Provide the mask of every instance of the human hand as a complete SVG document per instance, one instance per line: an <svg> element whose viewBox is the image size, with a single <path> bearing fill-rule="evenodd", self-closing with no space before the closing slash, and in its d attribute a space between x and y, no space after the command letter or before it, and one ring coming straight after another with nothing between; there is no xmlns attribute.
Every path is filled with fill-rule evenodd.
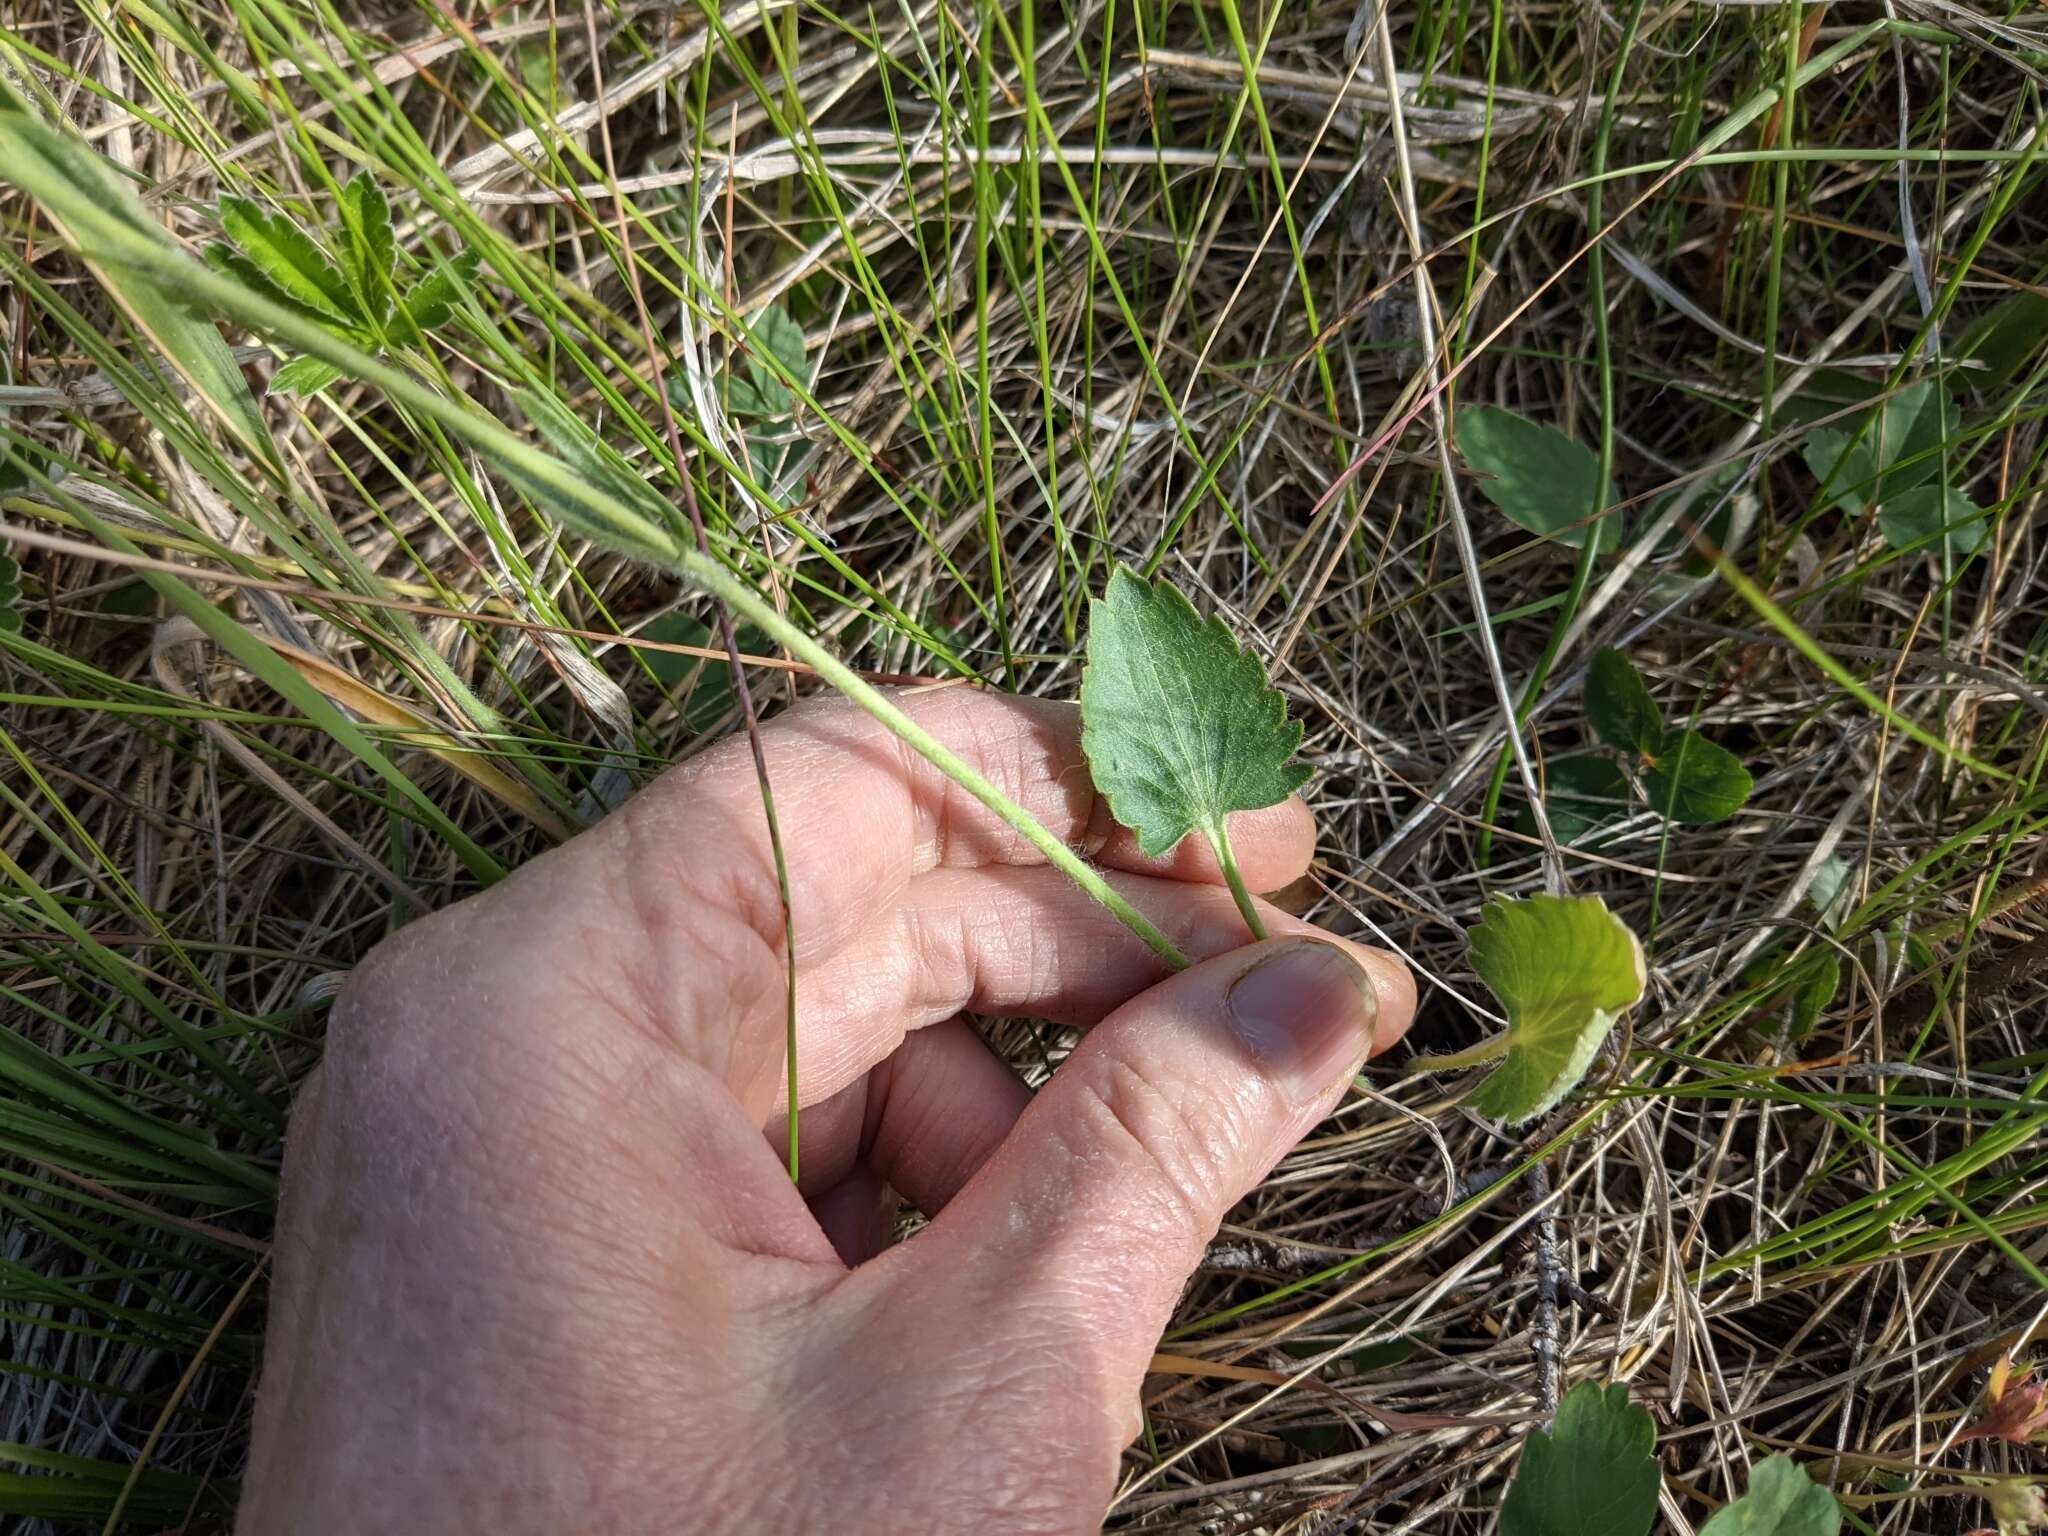
<svg viewBox="0 0 2048 1536"><path fill-rule="evenodd" d="M1109 872L1119 889L1197 961L1178 975L971 798L848 705L811 704L763 729L789 870L797 950L802 1187L781 1166L785 969L774 863L746 742L731 741L670 772L594 830L379 946L334 1005L325 1063L300 1096L288 1148L274 1295L242 1531L1078 1531L1098 1524L1137 1421L1139 1383L1183 1285L1225 1213L1335 1102L1362 1058L1406 1030L1414 989L1400 965L1267 907L1270 941L1251 945L1203 839L1147 861L1091 789L1072 706L947 690L901 700L919 722ZM1031 1096L961 1015L1025 1014L1093 1028L1045 1088ZM1232 819L1232 841L1253 890L1277 890L1307 868L1314 829L1300 801ZM885 1248L898 1195L934 1219L910 1242Z"/></svg>

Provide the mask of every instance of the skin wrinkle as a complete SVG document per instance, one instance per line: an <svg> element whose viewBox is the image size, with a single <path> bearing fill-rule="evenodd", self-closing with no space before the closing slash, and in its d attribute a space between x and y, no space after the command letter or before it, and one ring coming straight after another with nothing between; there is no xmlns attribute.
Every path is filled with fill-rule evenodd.
<svg viewBox="0 0 2048 1536"><path fill-rule="evenodd" d="M807 1092L805 1190L792 1187L765 1139L782 1043L780 917L760 838L738 833L755 786L744 754L697 759L565 849L379 947L332 1011L328 1063L293 1120L270 1338L241 1529L271 1531L666 1529L1061 1533L1093 1529L1109 1493L1149 1354L1205 1237L1312 1116L1278 1108L1247 1057L1224 1044L1223 991L1250 959L1203 963L1156 986L1158 962L1042 866L959 861L1026 856L966 802L922 798L849 712L801 710L766 728L786 791L801 946ZM1097 807L1073 795L1073 712L960 693L915 704L962 750L1008 754L989 774L1067 834L1084 836ZM1194 950L1243 940L1205 847L1147 863L1122 832L1107 840L1103 862ZM956 1010L956 1001L1103 1021L1034 1100ZM1313 829L1298 803L1233 827L1249 882L1273 889L1307 865ZM848 1269L804 1202L844 1201L850 1252L881 1240L887 1185L935 1213L920 1236ZM1093 1058L1131 1076L1113 1089L1128 1127L1084 1080ZM838 1054L836 1091L809 1070L813 1051Z"/></svg>

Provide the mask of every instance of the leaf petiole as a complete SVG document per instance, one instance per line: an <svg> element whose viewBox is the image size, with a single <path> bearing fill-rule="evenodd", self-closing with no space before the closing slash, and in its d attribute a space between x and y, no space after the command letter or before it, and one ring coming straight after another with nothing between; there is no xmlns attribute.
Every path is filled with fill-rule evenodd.
<svg viewBox="0 0 2048 1536"><path fill-rule="evenodd" d="M1436 1072L1461 1070L1504 1058L1509 1052L1512 1042L1511 1034L1505 1030L1459 1052L1417 1056L1409 1065L1411 1070L1417 1072Z"/></svg>
<svg viewBox="0 0 2048 1536"><path fill-rule="evenodd" d="M1203 830L1217 857L1230 892L1254 939L1264 941L1268 935L1239 869L1225 826L1221 820L1204 823Z"/></svg>

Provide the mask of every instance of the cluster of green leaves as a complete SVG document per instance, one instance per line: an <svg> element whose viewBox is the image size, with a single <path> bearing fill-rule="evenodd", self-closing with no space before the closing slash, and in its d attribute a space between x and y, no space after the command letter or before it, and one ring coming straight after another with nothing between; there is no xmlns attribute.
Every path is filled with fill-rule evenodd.
<svg viewBox="0 0 2048 1536"><path fill-rule="evenodd" d="M1640 770L1647 802L1659 814L1680 824L1705 825L1727 819L1745 803L1753 788L1753 778L1735 755L1693 730L1668 728L1639 673L1622 654L1608 648L1594 655L1583 690L1589 722L1600 741ZM1605 751L1551 757L1544 765L1545 809L1555 836L1569 846L1597 847L1629 813L1634 793L1623 762ZM1533 833L1533 818L1525 808L1520 820Z"/></svg>
<svg viewBox="0 0 2048 1536"><path fill-rule="evenodd" d="M396 246L387 199L369 171L360 171L341 189L339 226L332 238L340 255L334 257L285 213L266 213L248 198L223 197L218 212L226 241L211 244L204 253L210 265L232 275L258 294L373 355L393 345L417 344L426 332L447 323L478 267L475 252L460 252L399 295ZM341 371L312 356L301 356L279 369L270 386L273 392L307 394L326 387Z"/></svg>
<svg viewBox="0 0 2048 1536"><path fill-rule="evenodd" d="M770 304L747 325L743 345L736 349L723 376L725 410L746 429L750 468L754 481L785 510L799 499L783 482L790 478L803 445L793 428L798 399L784 377L809 382L806 340L802 328L781 304ZM671 375L668 386L671 403L681 409L690 409L686 380Z"/></svg>
<svg viewBox="0 0 2048 1536"><path fill-rule="evenodd" d="M1668 727L1638 670L1619 652L1608 647L1594 654L1583 689L1588 721L1603 744L1632 757L1640 768L1644 791L1651 808L1672 821L1695 825L1711 824L1731 817L1746 801L1753 788L1753 777L1734 755L1694 730ZM1583 770L1573 769L1582 782L1574 787L1584 794Z"/></svg>
<svg viewBox="0 0 2048 1536"><path fill-rule="evenodd" d="M1564 1396L1550 1431L1535 1431L1527 1438L1517 1472L1501 1511L1501 1536L1646 1536L1656 1517L1662 1477L1654 1456L1655 1428L1648 1412L1630 1402L1626 1385L1585 1382ZM1833 1493L1813 1481L1790 1456L1774 1455L1753 1468L1747 1492L1718 1511L1701 1530L1701 1536L1837 1536L1843 1517Z"/></svg>
<svg viewBox="0 0 2048 1536"><path fill-rule="evenodd" d="M1853 428L1816 427L1807 434L1803 458L1821 484L1822 504L1860 514L1875 505L1879 529L1889 546L1902 550L1944 546L1949 560L1959 563L1980 550L1990 535L1985 514L1964 492L1947 483L1944 467L1947 447L1957 436L1961 409L1943 384L1929 379L1902 389L1866 412Z"/></svg>
<svg viewBox="0 0 2048 1536"><path fill-rule="evenodd" d="M1475 972L1503 1005L1507 1030L1462 1053L1416 1058L1414 1070L1446 1071L1499 1062L1467 1102L1472 1108L1513 1124L1533 1119L1554 1107L1583 1077L1621 1014L1639 1000L1647 982L1642 951L1635 934L1595 896L1565 897L1541 894L1517 900L1493 898L1469 936L1468 958Z"/></svg>
<svg viewBox="0 0 2048 1536"><path fill-rule="evenodd" d="M1252 933L1264 938L1263 926L1242 883L1225 826L1230 813L1280 804L1307 780L1310 769L1292 761L1303 734L1302 723L1288 719L1284 697L1269 686L1262 664L1240 646L1219 618L1202 619L1185 596L1168 581L1150 582L1118 564L1101 598L1092 599L1081 699L1083 746L1092 776L1118 821L1136 832L1142 852L1155 857L1169 853L1188 833L1199 830L1211 844Z"/></svg>

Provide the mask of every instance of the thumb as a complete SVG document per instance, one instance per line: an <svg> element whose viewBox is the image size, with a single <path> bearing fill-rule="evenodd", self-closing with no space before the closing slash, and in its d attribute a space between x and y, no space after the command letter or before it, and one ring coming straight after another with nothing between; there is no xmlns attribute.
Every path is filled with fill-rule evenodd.
<svg viewBox="0 0 2048 1536"><path fill-rule="evenodd" d="M1145 1369L1184 1285L1227 1211L1330 1109L1378 1036L1389 1043L1406 1026L1414 994L1404 969L1388 955L1336 942L1289 937L1256 944L1194 966L1136 997L1092 1030L1029 1106L998 1150L915 1244L920 1269L973 1316L1016 1318L1045 1346L1091 1376L1107 1420L1125 1427Z"/></svg>

